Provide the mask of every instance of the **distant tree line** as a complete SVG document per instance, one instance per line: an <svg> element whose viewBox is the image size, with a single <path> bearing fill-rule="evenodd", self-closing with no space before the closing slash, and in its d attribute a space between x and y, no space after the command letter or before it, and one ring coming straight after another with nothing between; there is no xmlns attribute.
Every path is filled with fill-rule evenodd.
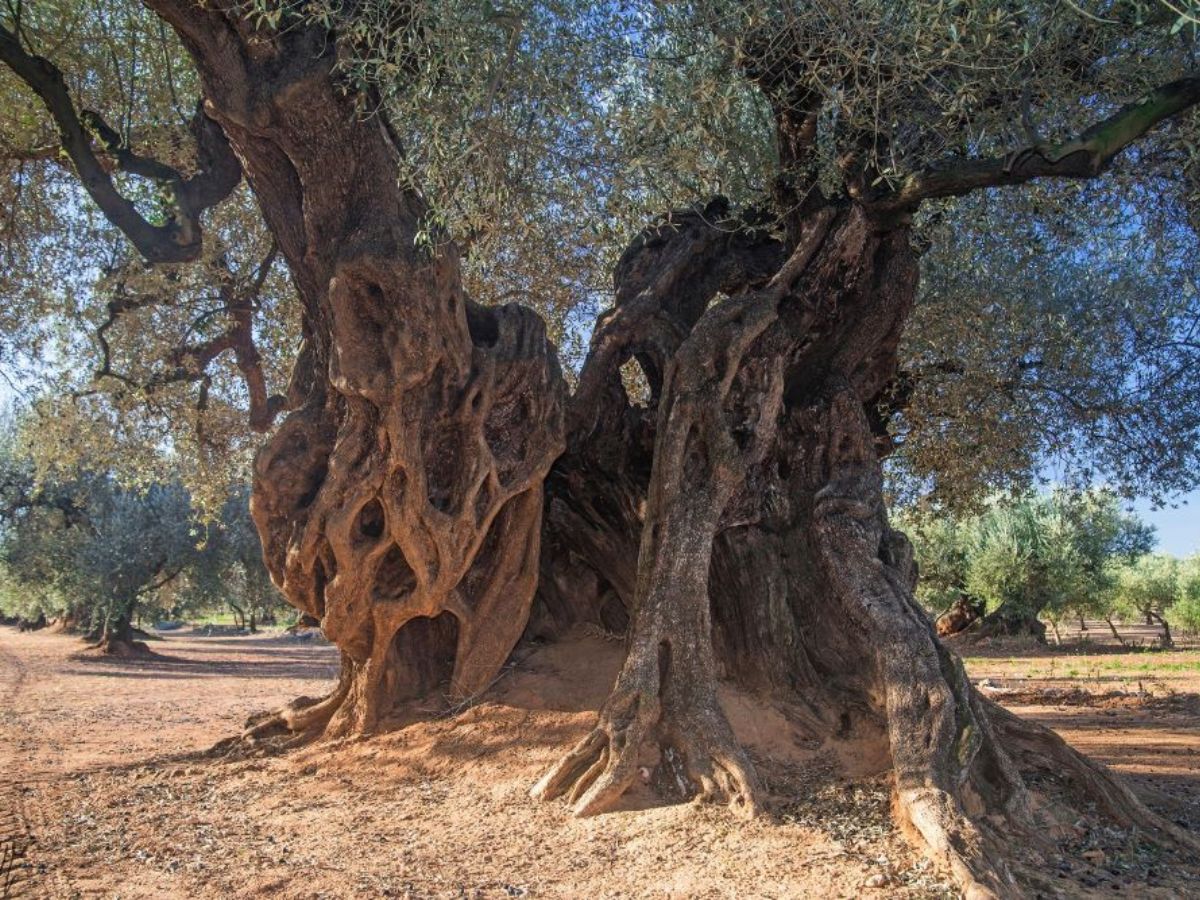
<svg viewBox="0 0 1200 900"><path fill-rule="evenodd" d="M993 498L975 513L953 517L910 511L908 520L922 577L917 597L936 618L940 635L970 632L979 636L1030 635L1045 641L1047 624L1056 640L1061 640L1060 625L1071 620L1103 619L1119 642L1125 643L1115 622L1143 621L1160 629L1162 646L1172 646L1172 623L1190 631L1200 630L1200 554L1183 560L1154 552L1154 529L1122 509L1116 494L1103 490L1076 492L1057 490Z"/></svg>
<svg viewBox="0 0 1200 900"><path fill-rule="evenodd" d="M229 607L234 613L236 623L253 631L263 620L271 620L283 604L263 565L260 543L248 510L249 487L235 486L215 514L202 514L182 484L170 481L135 485L124 483L108 472L83 470L67 475L38 476L31 463L9 448L0 453L0 616L33 628L53 621L86 634L104 652L125 653L138 649L134 637L137 618L177 618Z"/></svg>

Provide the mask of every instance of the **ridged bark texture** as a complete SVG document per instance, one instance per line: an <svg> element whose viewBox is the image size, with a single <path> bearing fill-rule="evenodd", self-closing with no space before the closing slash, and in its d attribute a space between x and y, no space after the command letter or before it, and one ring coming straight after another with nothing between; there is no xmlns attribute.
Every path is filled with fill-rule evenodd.
<svg viewBox="0 0 1200 900"><path fill-rule="evenodd" d="M199 64L208 115L222 126L242 164L293 275L303 306L304 342L289 391L290 412L256 457L252 508L270 573L291 604L315 618L342 653L344 673L335 701L306 708L303 723L336 734L370 731L408 702L468 697L486 687L504 663L525 626L537 578L543 478L563 447L563 379L540 317L518 304L485 310L464 295L454 246L421 247L416 239L426 209L419 197L399 185L397 150L381 118L365 116L334 77L335 46L320 29L299 27L273 36L257 33L231 6L152 3L172 23Z"/></svg>
<svg viewBox="0 0 1200 900"><path fill-rule="evenodd" d="M806 725L818 739L854 733L876 738L891 754L898 812L974 896L1010 896L1009 840L1036 845L1051 826L1025 779L1051 772L1114 819L1195 847L1194 840L1146 811L1124 787L1042 729L1026 725L980 699L913 599L912 548L886 521L880 460L890 447L875 407L896 369L896 348L915 295L917 267L902 209L879 219L857 201L805 194L778 240L748 212L732 218L723 202L671 216L640 234L616 267L616 305L599 320L571 407L540 319L519 306L483 310L463 295L454 247L422 248L415 241L425 206L396 180L397 149L380 119L364 116L334 76L335 40L311 26L260 35L230 3L148 0L180 35L198 64L208 114L229 137L293 275L303 306L304 343L289 391L289 414L257 457L253 506L269 569L290 602L319 622L344 655L339 685L326 699L300 701L257 724L252 735L368 732L409 709L480 691L492 680L522 633L540 573L539 631L550 635L581 619L629 627L627 659L593 729L534 788L539 797L567 795L580 814L609 809L634 778L642 752L655 755L660 784L755 812L763 802L759 781L716 699L720 676L778 694L809 710ZM650 388L649 405L634 407L623 390L620 366L635 358Z"/></svg>

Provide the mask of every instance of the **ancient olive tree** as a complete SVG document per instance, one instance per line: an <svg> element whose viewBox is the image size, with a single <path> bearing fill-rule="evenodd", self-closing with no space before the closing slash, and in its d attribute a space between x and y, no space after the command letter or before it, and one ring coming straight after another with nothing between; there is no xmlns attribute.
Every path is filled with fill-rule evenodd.
<svg viewBox="0 0 1200 900"><path fill-rule="evenodd" d="M1012 718L977 695L915 601L911 545L887 522L882 463L893 447L889 418L911 394L898 355L919 286L914 217L973 191L1098 177L1124 165L1122 184L1147 186L1184 165L1200 92L1191 37L1155 8L1116 2L1095 13L1056 3L709 3L639 7L632 30L640 57L700 66L705 77L603 64L576 78L598 43L578 42L603 13L451 3L255 4L148 0L191 57L203 104L195 119L196 160L188 170L159 166L80 112L57 69L14 21L0 30L0 57L52 114L71 164L99 207L148 260L185 261L203 252L203 215L245 175L296 291L302 340L288 388L262 410L261 424L284 415L256 456L253 508L271 575L291 604L319 620L344 657L337 690L258 726L332 735L364 732L435 692L466 696L486 688L522 634L538 590L539 623L551 630L580 619L630 622L625 663L594 728L533 789L539 797L567 795L579 814L609 809L636 776L644 752L683 791L759 809L762 789L716 698L719 675L799 703L812 738L874 740L891 754L898 811L969 891L981 896L1012 891L1010 833L1034 844L1053 829L1051 801L1095 803L1112 818L1185 843L1191 838L1147 812L1125 788L1046 732ZM463 255L487 252L488 222L454 218L457 187L483 180L483 196L524 209L509 185L593 183L597 195L643 197L670 180L679 162L679 185L738 194L673 212L640 231L614 265L614 303L598 320L570 397L540 316L525 305L481 305L465 290ZM643 115L646 135L670 133L657 156L627 145L629 165L606 184L611 158L572 155L578 144L610 136L590 118L541 136L534 125L567 118L541 91L562 82L587 86L573 111ZM767 179L725 177L730 138L702 139L730 124L754 131ZM448 85L461 91L460 145L408 118ZM157 186L163 211L148 218L112 172ZM475 154L478 147L534 134L537 153ZM625 388L630 360L640 369L647 402L633 405ZM559 197L536 195L553 222Z"/></svg>

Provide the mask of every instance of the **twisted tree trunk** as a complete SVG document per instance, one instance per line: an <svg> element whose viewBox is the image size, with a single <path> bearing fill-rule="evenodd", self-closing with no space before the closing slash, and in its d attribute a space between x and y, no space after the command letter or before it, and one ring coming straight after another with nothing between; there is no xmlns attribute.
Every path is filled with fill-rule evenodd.
<svg viewBox="0 0 1200 900"><path fill-rule="evenodd" d="M794 233L789 252L751 229L736 245L725 238L733 223L679 215L639 237L618 268L617 305L598 328L569 417L570 448L552 477L544 573L555 574L569 545L571 567L590 560L599 586L592 606L575 601L579 618L596 618L607 581L627 601L632 622L627 658L595 727L532 789L537 798L566 797L580 815L611 809L647 760L656 760L655 783L675 794L724 799L745 812L760 808L763 800L753 766L735 740L717 698L714 673L772 693L811 711L803 725L819 743L852 735L879 741L891 754L898 812L973 896L1011 895L1016 889L1009 863L1011 834L1039 846L1056 827L1027 787L1023 773L1066 772L1081 807L1098 801L1116 819L1186 842L1190 839L1144 809L1123 787L1043 730L1004 717L974 693L959 660L942 647L929 619L912 598L916 576L910 544L886 522L881 461L890 446L873 408L895 370L898 339L916 292L916 267L904 223L877 221L849 202L812 209ZM636 413L618 389L618 367L632 356L643 363L657 417ZM566 514L597 508L598 486L621 485L622 509L645 509L644 524L627 515ZM639 439L615 453L595 423L635 421ZM632 536L641 530L636 579L613 564ZM585 459L591 479L586 505L564 488ZM749 255L767 266L743 265Z"/></svg>
<svg viewBox="0 0 1200 900"><path fill-rule="evenodd" d="M340 734L369 731L407 702L467 696L488 686L525 627L536 581L544 474L562 448L562 377L539 316L517 305L485 310L464 295L454 247L422 248L416 239L426 209L418 196L399 187L397 149L379 117L365 117L333 75L336 45L321 28L298 26L276 34L258 31L230 5L159 0L150 4L173 25L198 64L208 115L221 126L240 160L293 275L302 302L304 343L289 389L291 412L257 455L252 506L270 573L291 604L317 619L343 656L343 675L332 697L263 723L259 733L280 727Z"/></svg>
<svg viewBox="0 0 1200 900"><path fill-rule="evenodd" d="M1031 637L1040 642L1045 643L1045 625L1037 618L1044 604L1038 603L1033 605L1004 603L998 608L979 619L969 627L969 634L978 638L1001 637Z"/></svg>
<svg viewBox="0 0 1200 900"><path fill-rule="evenodd" d="M965 593L960 593L958 597L935 621L935 628L940 638L960 633L969 627L984 614L984 604L972 598Z"/></svg>
<svg viewBox="0 0 1200 900"><path fill-rule="evenodd" d="M135 603L132 599L122 602L117 602L105 615L103 623L88 639L88 649L101 655L123 657L152 655L152 651L144 641L137 640L133 623L133 612Z"/></svg>

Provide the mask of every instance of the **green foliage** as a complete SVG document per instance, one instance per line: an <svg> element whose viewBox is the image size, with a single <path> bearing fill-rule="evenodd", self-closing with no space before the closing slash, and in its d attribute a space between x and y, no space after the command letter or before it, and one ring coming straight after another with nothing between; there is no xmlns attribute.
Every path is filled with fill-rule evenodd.
<svg viewBox="0 0 1200 900"><path fill-rule="evenodd" d="M1142 617L1164 617L1180 598L1180 566L1178 560L1168 555L1154 554L1145 556L1119 569L1113 594L1115 612L1124 619L1135 619Z"/></svg>
<svg viewBox="0 0 1200 900"><path fill-rule="evenodd" d="M708 53L727 53L731 63L759 76L774 105L804 116L815 111L819 154L796 163L809 168L788 174L800 181L841 187L842 174L851 160L862 162L878 183L896 185L918 170L954 158L1004 154L1032 143L1049 147L1074 136L1095 121L1099 111L1111 109L1193 69L1195 37L1172 31L1177 10L1157 0L1076 1L1036 0L1015 4L999 0L857 0L850 2L775 0L702 0L693 4L660 6L663 26L676 32L711 34ZM1196 164L1194 114L1178 134L1159 137L1178 159ZM713 130L725 130L730 118L712 114L707 121Z"/></svg>
<svg viewBox="0 0 1200 900"><path fill-rule="evenodd" d="M896 517L898 525L905 531L913 542L919 569L917 598L928 611L937 614L951 606L966 593L966 585L971 559L971 543L968 531L970 524L946 515L912 516L900 513Z"/></svg>
<svg viewBox="0 0 1200 900"><path fill-rule="evenodd" d="M1185 630L1194 633L1200 633L1200 553L1181 561L1179 568L1179 592L1178 597L1172 609L1173 616Z"/></svg>
<svg viewBox="0 0 1200 900"><path fill-rule="evenodd" d="M1200 403L1200 346L1189 338L1200 327L1199 250L1195 231L1178 225L1183 210L1173 203L1137 206L1106 184L1057 189L1051 199L1075 204L1077 214L1048 228L1043 213L1046 193L990 195L961 200L953 211L926 222L931 246L923 258L921 294L902 347L902 367L912 391L894 430L900 447L890 466L898 492L924 495L960 510L987 492L1025 488L1048 466L1075 489L1098 481L1118 487L1122 494L1161 497L1190 489L1199 470Z"/></svg>
<svg viewBox="0 0 1200 900"><path fill-rule="evenodd" d="M38 486L27 507L17 511L6 524L0 554L5 576L5 595L27 615L32 604L48 615L70 613L91 629L116 627L129 622L135 605L162 579L170 577L182 566L190 548L190 510L185 493L178 486L155 486L144 492L123 489L105 475L84 474L69 482ZM28 599L20 601L20 592L28 591Z"/></svg>
<svg viewBox="0 0 1200 900"><path fill-rule="evenodd" d="M989 612L1002 607L1058 620L1068 615L1102 614L1110 602L1116 567L1147 552L1152 544L1152 530L1133 517L1122 512L1116 497L1110 491L1071 492L1060 490L1049 493L993 498L979 514L958 517L923 515L911 518L910 528L922 577L917 596L931 612L938 612L963 595L982 601Z"/></svg>
<svg viewBox="0 0 1200 900"><path fill-rule="evenodd" d="M222 334L230 326L229 291L246 293L270 255L272 241L249 189L244 185L206 216L202 258L188 265L146 266L119 232L99 214L59 145L59 135L46 109L6 66L0 68L0 371L23 407L39 418L28 445L43 475L67 479L81 467L112 472L126 484L139 486L180 477L202 507L215 512L234 483L244 478L250 451L257 441L248 428L246 387L228 351L203 368L188 351ZM200 99L194 67L172 30L140 3L91 0L50 0L9 6L0 12L0 25L18 32L27 51L46 55L61 72L77 111L96 112L133 151L188 174L197 169L196 148L189 126ZM274 260L255 289L255 334L269 391L282 392L299 342L298 309L285 265ZM164 209L158 184L118 172L118 187L149 221L160 221Z"/></svg>
<svg viewBox="0 0 1200 900"><path fill-rule="evenodd" d="M249 491L243 484L227 498L215 520L205 522L201 527L201 540L178 579L163 591L159 602L175 616L192 611L213 610L227 605L246 620L258 620L285 607L283 597L271 581L262 559L262 549L258 534L249 513Z"/></svg>
<svg viewBox="0 0 1200 900"><path fill-rule="evenodd" d="M1195 0L1045 0L1016 4L995 0L815 0L504 4L474 0L247 1L264 40L303 21L318 22L339 40L340 77L360 99L362 114L383 117L405 150L400 177L430 202L423 241L455 240L465 254L468 290L483 303L524 302L543 312L569 366L579 364L594 314L608 300L611 266L629 239L652 216L723 193L735 204L785 214L810 191L843 196L847 167L868 173L868 189L894 186L930 163L1052 146L1155 86L1196 69ZM1096 188L1030 185L1018 193L942 201L921 214L923 291L900 362L915 387L895 426L899 449L890 465L896 492L962 511L997 490L1028 488L1048 462L1074 487L1105 481L1123 492L1162 496L1194 487L1199 472L1200 378L1197 217L1200 201L1200 115L1194 111L1147 136ZM13 74L0 66L0 372L26 393L41 422L31 443L43 476L66 477L83 464L139 486L179 476L202 508L213 515L244 471L256 438L246 427L247 393L227 352L203 371L179 348L214 338L229 322L220 286L252 282L270 251L270 238L246 188L210 212L203 259L194 265L145 268L81 191L48 115ZM6 6L0 21L61 68L77 108L95 110L137 151L188 172L196 163L187 125L199 99L194 67L173 33L135 0L49 0ZM282 392L298 345L299 313L282 263L270 269L255 304L255 334L270 392ZM812 118L816 152L795 159L780 143L776 111ZM119 185L149 219L162 212L156 185L122 174ZM111 302L158 298L123 314L105 329Z"/></svg>
<svg viewBox="0 0 1200 900"><path fill-rule="evenodd" d="M85 628L118 630L130 622L135 612L180 614L232 602L262 612L281 603L266 573L257 536L250 521L245 487L227 499L215 521L201 522L184 487L177 480L130 488L108 473L82 470L70 478L36 480L31 462L7 449L0 460L3 508L0 512L0 612L25 618L70 616Z"/></svg>

